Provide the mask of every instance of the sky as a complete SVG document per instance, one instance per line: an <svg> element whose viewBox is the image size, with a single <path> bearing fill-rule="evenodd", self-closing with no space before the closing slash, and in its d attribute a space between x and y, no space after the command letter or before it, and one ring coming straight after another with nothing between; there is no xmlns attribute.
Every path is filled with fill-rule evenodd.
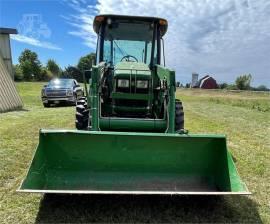
<svg viewBox="0 0 270 224"><path fill-rule="evenodd" d="M11 44L14 64L18 63L18 58L21 52L26 48L37 52L40 60L44 65L49 58L55 59L59 65L63 68L69 65L76 65L80 57L95 51L96 37L92 27L94 15L108 13L112 14L141 15L161 17L168 19L168 31L165 37L166 66L176 70L176 79L182 83L187 83L191 81L191 73L196 72L201 77L207 74L212 75L219 83L224 82L233 83L238 75L252 73L252 85L257 86L262 84L270 87L270 0L264 0L137 0L133 1L128 0L32 0L0 0L0 27L9 27L18 29L19 34L11 36Z"/></svg>

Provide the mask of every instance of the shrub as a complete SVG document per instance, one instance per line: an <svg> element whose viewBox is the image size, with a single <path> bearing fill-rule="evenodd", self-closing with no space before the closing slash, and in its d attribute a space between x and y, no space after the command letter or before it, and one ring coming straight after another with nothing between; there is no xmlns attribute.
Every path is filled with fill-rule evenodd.
<svg viewBox="0 0 270 224"><path fill-rule="evenodd" d="M236 87L240 90L246 90L250 89L250 83L252 78L251 74L247 75L243 75L238 77L237 78L235 82Z"/></svg>
<svg viewBox="0 0 270 224"><path fill-rule="evenodd" d="M52 79L53 77L53 76L52 72L43 67L41 70L41 77L42 81L48 81Z"/></svg>
<svg viewBox="0 0 270 224"><path fill-rule="evenodd" d="M226 83L221 83L220 85L219 83L219 88L222 89L226 89L228 86L228 84Z"/></svg>
<svg viewBox="0 0 270 224"><path fill-rule="evenodd" d="M23 81L24 77L24 76L19 65L14 65L13 69L14 71L14 80L17 81Z"/></svg>
<svg viewBox="0 0 270 224"><path fill-rule="evenodd" d="M238 89L236 85L232 84L230 84L225 88L228 90L237 90Z"/></svg>

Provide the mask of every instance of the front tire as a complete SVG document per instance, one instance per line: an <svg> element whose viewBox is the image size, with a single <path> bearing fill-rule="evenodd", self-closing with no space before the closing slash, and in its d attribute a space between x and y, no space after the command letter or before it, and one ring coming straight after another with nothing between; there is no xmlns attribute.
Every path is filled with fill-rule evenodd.
<svg viewBox="0 0 270 224"><path fill-rule="evenodd" d="M185 130L184 129L184 111L182 103L180 100L176 99L175 102L175 131Z"/></svg>
<svg viewBox="0 0 270 224"><path fill-rule="evenodd" d="M50 107L50 103L43 103L43 106L46 108Z"/></svg>
<svg viewBox="0 0 270 224"><path fill-rule="evenodd" d="M87 102L85 97L82 97L78 99L76 103L76 108L75 123L76 129L81 130L87 130L89 122L89 109L87 107Z"/></svg>

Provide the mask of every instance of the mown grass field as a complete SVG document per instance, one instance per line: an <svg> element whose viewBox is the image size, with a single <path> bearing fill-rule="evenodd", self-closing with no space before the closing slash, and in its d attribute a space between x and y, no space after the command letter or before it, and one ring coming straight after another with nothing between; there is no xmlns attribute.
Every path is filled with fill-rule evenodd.
<svg viewBox="0 0 270 224"><path fill-rule="evenodd" d="M177 90L177 97L182 99L185 110L186 128L193 133L225 133L228 138L228 145L236 161L236 165L241 176L253 194L249 196L224 196L220 197L198 196L127 196L51 195L23 194L16 191L27 170L38 141L38 132L40 128L74 128L74 107L43 108L40 99L40 90L43 83L18 83L17 87L24 102L24 110L0 114L0 223L53 223L66 222L70 223L85 222L108 222L112 223L119 222L125 223L144 222L152 223L177 222L186 222L193 223L197 222L218 223L232 222L243 223L270 223L270 96L266 93L238 92L191 90Z"/></svg>

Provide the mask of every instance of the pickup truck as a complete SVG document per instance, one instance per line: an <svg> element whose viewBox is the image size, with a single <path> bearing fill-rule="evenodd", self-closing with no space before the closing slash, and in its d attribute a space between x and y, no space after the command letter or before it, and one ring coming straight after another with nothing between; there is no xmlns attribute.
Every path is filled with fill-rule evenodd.
<svg viewBox="0 0 270 224"><path fill-rule="evenodd" d="M59 79L53 79L46 85L42 88L41 93L41 97L44 107L48 107L52 104L57 105L55 104L66 103L74 105L75 105L77 100L78 99L84 95L84 91L83 89L78 83L75 79L69 79L61 78Z"/></svg>

